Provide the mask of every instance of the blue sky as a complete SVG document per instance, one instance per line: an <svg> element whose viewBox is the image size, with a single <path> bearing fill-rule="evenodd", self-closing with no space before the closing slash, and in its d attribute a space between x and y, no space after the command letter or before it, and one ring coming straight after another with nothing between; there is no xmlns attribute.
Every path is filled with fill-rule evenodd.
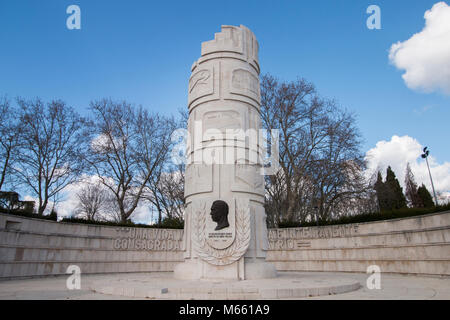
<svg viewBox="0 0 450 320"><path fill-rule="evenodd" d="M450 161L450 152L447 129L450 117L450 96L438 92L426 93L409 89L400 75L404 72L389 63L388 55L391 44L406 40L424 28L424 13L438 1L375 0L367 1L299 1L235 0L219 1L165 1L41 0L0 0L0 95L31 97L39 96L44 99L61 98L73 106L81 113L85 113L90 100L106 97L125 99L153 110L173 115L187 104L187 86L191 65L200 55L201 42L211 40L222 24L233 25L244 24L254 32L260 44L260 60L262 73L268 72L284 80L294 80L298 77L303 77L314 83L322 95L335 99L343 106L355 112L364 139L363 152L373 149L377 142L383 140L389 141L393 135L413 137L423 145L428 145L436 161L440 163ZM66 8L74 3L81 8L81 30L68 30L66 26ZM381 9L381 30L370 30L366 27L367 7L376 3Z"/></svg>

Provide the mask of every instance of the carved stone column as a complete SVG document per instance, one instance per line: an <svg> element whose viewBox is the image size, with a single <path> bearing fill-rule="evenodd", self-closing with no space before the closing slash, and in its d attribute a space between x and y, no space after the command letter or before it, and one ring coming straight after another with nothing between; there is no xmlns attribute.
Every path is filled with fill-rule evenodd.
<svg viewBox="0 0 450 320"><path fill-rule="evenodd" d="M259 130L261 126L260 113L260 96L258 52L258 43L253 33L243 25L239 26L222 26L222 32L214 34L216 39L202 43L201 57L192 65L189 83L189 111L188 130L189 134L187 150L188 161L186 167L185 190L186 205L184 237L185 262L175 267L175 277L186 279L249 279L274 277L276 274L274 266L264 261L268 244L264 205L264 177L262 173L261 147Z"/></svg>

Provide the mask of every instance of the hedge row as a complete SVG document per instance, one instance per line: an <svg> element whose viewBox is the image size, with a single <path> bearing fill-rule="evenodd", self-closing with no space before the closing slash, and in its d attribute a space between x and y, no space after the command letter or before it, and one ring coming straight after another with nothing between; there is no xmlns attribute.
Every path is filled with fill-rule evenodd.
<svg viewBox="0 0 450 320"><path fill-rule="evenodd" d="M279 228L307 227L316 226L322 226L369 222L410 217L434 213L446 211L450 211L450 203L445 205L428 208L409 208L390 211L363 214L351 216L344 216L337 219L322 221L299 222L291 221L284 221L279 224ZM139 224L131 222L122 223L106 221L91 221L79 218L65 218L61 220L61 222L111 226L132 227L143 228L157 228L180 229L184 229L184 221L174 218L166 218L159 224L145 225L147 224ZM50 215L40 216L34 213L18 210L10 211L0 208L0 212L26 217L57 221L57 215L53 211Z"/></svg>
<svg viewBox="0 0 450 320"><path fill-rule="evenodd" d="M3 213L25 217L41 219L55 221L57 221L57 215L54 211L48 215L39 215L35 213L23 210L9 210L0 207L0 212Z"/></svg>
<svg viewBox="0 0 450 320"><path fill-rule="evenodd" d="M284 221L279 224L279 228L308 227L315 226L322 226L335 225L356 223L371 222L376 221L410 217L446 211L450 210L450 203L445 205L428 208L409 208L373 213L369 213L351 216L344 216L336 219L324 221L318 221L302 222Z"/></svg>
<svg viewBox="0 0 450 320"><path fill-rule="evenodd" d="M63 222L74 223L89 224L109 226L134 227L141 228L157 228L184 229L184 222L178 219L172 218L166 218L162 220L161 224L155 224L149 225L130 222L123 223L123 222L99 221L95 221L78 218L65 218L60 221Z"/></svg>
<svg viewBox="0 0 450 320"><path fill-rule="evenodd" d="M178 219L174 218L167 218L163 219L161 224L152 224L152 225L133 223L132 221L124 223L108 221L90 221L85 219L69 217L70 218L64 218L59 222L75 223L110 226L134 227L143 228L161 228L180 229L184 229L184 222ZM0 212L3 213L24 217L47 220L57 221L57 213L53 211L53 212L48 215L39 215L28 211L20 210L8 210L0 207Z"/></svg>

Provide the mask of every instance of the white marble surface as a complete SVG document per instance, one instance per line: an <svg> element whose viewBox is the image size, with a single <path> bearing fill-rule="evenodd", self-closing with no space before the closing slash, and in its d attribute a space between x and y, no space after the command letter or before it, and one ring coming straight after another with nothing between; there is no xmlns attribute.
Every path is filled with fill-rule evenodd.
<svg viewBox="0 0 450 320"><path fill-rule="evenodd" d="M281 247L267 252L267 257L279 270L296 271L328 271L365 272L369 265L378 265L383 272L418 274L450 275L450 211L424 216L372 223L345 225L333 233L333 228L269 229L269 238L271 246L279 241ZM115 249L114 244L117 239L127 241L144 237L157 238L167 241L176 238L183 239L183 230L175 230L163 232L146 229L149 234L144 236L139 230L124 230L120 228L60 223L0 214L0 277L40 276L45 275L64 274L69 265L79 265L83 273L147 272L152 271L173 271L176 265L183 261L183 250L167 250L139 249L126 243L125 249ZM6 230L6 221L21 222L20 230ZM191 270L198 270L197 265L193 265ZM290 246L287 241L292 241Z"/></svg>

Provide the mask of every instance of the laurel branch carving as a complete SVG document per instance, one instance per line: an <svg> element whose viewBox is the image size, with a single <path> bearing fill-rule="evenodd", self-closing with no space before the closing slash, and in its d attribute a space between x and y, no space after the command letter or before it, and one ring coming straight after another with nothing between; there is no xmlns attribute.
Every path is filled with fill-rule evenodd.
<svg viewBox="0 0 450 320"><path fill-rule="evenodd" d="M206 203L204 202L198 207L194 209L194 230L195 235L193 238L194 248L199 257L206 262L216 265L228 265L240 259L245 254L250 242L250 217L248 201L238 199L236 205L236 218L235 227L236 237L232 244L228 248L221 250L215 249L208 244L206 240L206 218L207 216Z"/></svg>

